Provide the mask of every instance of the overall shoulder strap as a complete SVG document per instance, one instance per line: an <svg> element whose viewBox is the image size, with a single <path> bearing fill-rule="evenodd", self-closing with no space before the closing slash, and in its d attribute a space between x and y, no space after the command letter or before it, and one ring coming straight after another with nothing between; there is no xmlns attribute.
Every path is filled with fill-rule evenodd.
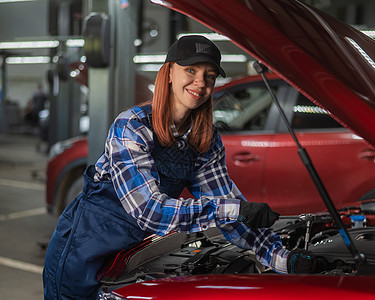
<svg viewBox="0 0 375 300"><path fill-rule="evenodd" d="M150 105L142 105L144 106L139 106L139 107L143 112L146 116L147 124L144 124L152 130L152 106Z"/></svg>

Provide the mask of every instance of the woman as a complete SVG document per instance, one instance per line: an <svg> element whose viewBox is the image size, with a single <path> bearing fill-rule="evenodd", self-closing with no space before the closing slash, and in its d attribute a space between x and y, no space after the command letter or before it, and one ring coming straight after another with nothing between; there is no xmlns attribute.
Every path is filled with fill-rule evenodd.
<svg viewBox="0 0 375 300"><path fill-rule="evenodd" d="M117 251L131 247L150 234L164 235L172 231L187 232L198 232L217 225L229 241L245 249L252 249L261 263L280 273L310 271L314 257L301 253L291 253L283 248L278 236L267 229L276 221L279 215L271 210L266 203L248 203L228 176L225 161L225 150L219 135L212 123L212 93L217 75L226 76L220 65L221 55L217 47L209 40L201 36L184 36L169 48L166 61L157 75L152 103L130 109L121 113L112 124L106 141L104 153L94 166L89 166L84 175L85 184L83 191L67 208L61 216L47 251L43 275L46 299L95 299L99 284L95 276L108 255ZM178 198L186 186L196 199Z"/></svg>

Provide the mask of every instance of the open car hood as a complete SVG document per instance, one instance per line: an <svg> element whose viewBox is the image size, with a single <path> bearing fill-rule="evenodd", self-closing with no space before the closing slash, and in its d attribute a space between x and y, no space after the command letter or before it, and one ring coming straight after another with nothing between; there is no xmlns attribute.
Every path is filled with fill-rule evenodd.
<svg viewBox="0 0 375 300"><path fill-rule="evenodd" d="M168 0L167 2L157 1L168 7L191 17L204 24L215 31L228 37L235 44L247 52L281 77L315 103L331 112L336 119L343 125L351 129L370 143L375 146L375 41L354 28L339 21L320 11L297 0L228 0L224 1L206 0Z"/></svg>

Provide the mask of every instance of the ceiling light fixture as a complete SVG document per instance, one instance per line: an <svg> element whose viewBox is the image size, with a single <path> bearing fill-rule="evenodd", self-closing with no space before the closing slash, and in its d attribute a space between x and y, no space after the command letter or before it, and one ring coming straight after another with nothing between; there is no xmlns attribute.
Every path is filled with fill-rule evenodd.
<svg viewBox="0 0 375 300"><path fill-rule="evenodd" d="M134 63L164 63L165 59L166 59L166 55L135 55L133 59Z"/></svg>
<svg viewBox="0 0 375 300"><path fill-rule="evenodd" d="M59 46L60 42L57 40L47 40L43 41L12 41L0 42L0 50L3 49L32 49L55 48ZM85 43L84 39L69 39L65 41L65 43L67 47L83 47Z"/></svg>
<svg viewBox="0 0 375 300"><path fill-rule="evenodd" d="M140 65L137 69L139 70L137 71L150 72L158 72L162 66L162 64L143 64L145 65Z"/></svg>
<svg viewBox="0 0 375 300"><path fill-rule="evenodd" d="M23 2L27 2L36 1L34 0L0 0L0 4L3 3L8 3Z"/></svg>
<svg viewBox="0 0 375 300"><path fill-rule="evenodd" d="M24 57L9 57L6 59L6 63L9 64L45 64L50 62L50 57L48 56L26 56Z"/></svg>
<svg viewBox="0 0 375 300"><path fill-rule="evenodd" d="M227 37L223 35L216 33L186 33L182 34L179 34L177 37L178 39L183 36L196 35L198 35L203 36L212 41L229 41L231 40Z"/></svg>
<svg viewBox="0 0 375 300"><path fill-rule="evenodd" d="M85 40L83 39L68 39L66 42L66 46L69 47L83 47L85 44Z"/></svg>
<svg viewBox="0 0 375 300"><path fill-rule="evenodd" d="M166 59L166 55L135 55L133 59L134 63L164 63L165 59ZM222 57L221 62L223 63L234 62L234 63L238 62L242 63L243 62L247 62L247 59L248 60L246 56L241 54L223 54Z"/></svg>
<svg viewBox="0 0 375 300"><path fill-rule="evenodd" d="M7 42L0 42L0 49L22 49L41 48L54 48L58 46L59 45L59 41L55 40L52 40L48 41L27 41Z"/></svg>

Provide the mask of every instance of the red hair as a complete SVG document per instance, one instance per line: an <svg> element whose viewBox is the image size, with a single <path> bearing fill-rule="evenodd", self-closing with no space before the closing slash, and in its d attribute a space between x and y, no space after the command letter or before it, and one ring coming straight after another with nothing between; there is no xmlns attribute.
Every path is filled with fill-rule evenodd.
<svg viewBox="0 0 375 300"><path fill-rule="evenodd" d="M176 140L172 133L171 128L173 108L173 104L170 97L169 78L171 63L167 62L162 66L157 75L155 82L155 88L152 103L152 117L153 129L161 145L168 146L172 146L176 141ZM212 114L213 110L213 101L211 96L208 100L199 107L191 111L192 130L189 136L189 143L199 152L203 153L208 151L211 143L212 135L212 126L213 118Z"/></svg>

